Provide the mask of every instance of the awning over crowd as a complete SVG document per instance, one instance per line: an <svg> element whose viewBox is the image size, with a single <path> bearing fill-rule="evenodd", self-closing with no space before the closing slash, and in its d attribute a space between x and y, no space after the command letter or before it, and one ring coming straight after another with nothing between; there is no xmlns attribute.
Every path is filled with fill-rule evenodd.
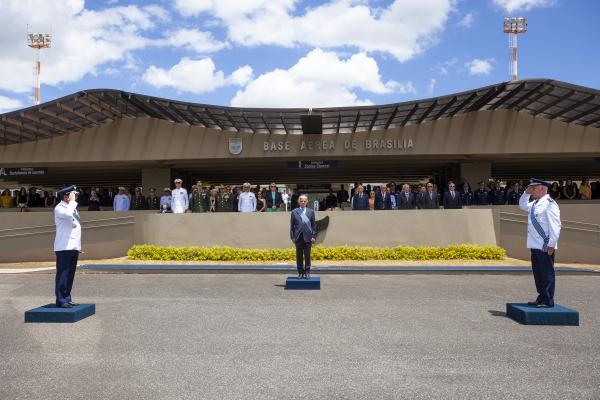
<svg viewBox="0 0 600 400"><path fill-rule="evenodd" d="M460 93L420 100L392 104L356 107L275 109L271 108L240 108L199 104L165 99L117 90L107 89L85 90L35 106L0 115L0 143L5 145L44 139L79 131L124 118L153 118L223 131L277 134L306 134L306 125L302 119L309 114L321 120L322 134L349 133L382 130L427 122L472 112L487 110L506 109L525 113L543 118L600 129L600 90L583 87L548 79L530 79L526 80L505 82Z"/></svg>

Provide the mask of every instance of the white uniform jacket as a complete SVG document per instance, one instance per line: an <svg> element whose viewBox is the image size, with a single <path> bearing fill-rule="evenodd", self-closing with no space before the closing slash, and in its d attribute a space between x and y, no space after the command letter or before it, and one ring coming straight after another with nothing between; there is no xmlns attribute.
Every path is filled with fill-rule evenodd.
<svg viewBox="0 0 600 400"><path fill-rule="evenodd" d="M78 203L75 201L68 203L62 200L54 209L54 216L56 228L56 233L54 245L54 251L73 250L81 250L81 226L76 208Z"/></svg>
<svg viewBox="0 0 600 400"><path fill-rule="evenodd" d="M256 210L257 200L253 192L242 192L239 197L238 208L240 212L255 212Z"/></svg>
<svg viewBox="0 0 600 400"><path fill-rule="evenodd" d="M547 194L535 201L529 203L530 195L524 192L519 199L519 207L528 213L528 225L527 248L544 250L544 239L535 228L531 219L531 210L533 206L535 217L545 234L549 239L547 246L556 249L561 229L560 211L557 203Z"/></svg>
<svg viewBox="0 0 600 400"><path fill-rule="evenodd" d="M171 193L172 198L171 201L171 209L173 213L184 213L189 207L189 199L188 194L186 189L182 188L178 189L173 189Z"/></svg>

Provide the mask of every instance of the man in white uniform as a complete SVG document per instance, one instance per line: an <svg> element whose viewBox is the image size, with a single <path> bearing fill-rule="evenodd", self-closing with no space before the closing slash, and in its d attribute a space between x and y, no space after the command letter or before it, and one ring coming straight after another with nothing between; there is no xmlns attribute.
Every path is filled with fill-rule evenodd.
<svg viewBox="0 0 600 400"><path fill-rule="evenodd" d="M81 229L80 218L76 208L78 204L76 200L77 191L75 186L68 186L57 192L58 198L62 200L54 209L54 216L56 228L56 234L54 244L54 249L56 256L56 275L55 286L56 306L63 308L69 308L78 305L72 302L71 293L79 254L81 250Z"/></svg>
<svg viewBox="0 0 600 400"><path fill-rule="evenodd" d="M189 206L189 199L187 191L185 188L182 188L182 180L178 178L174 182L176 187L172 190L171 195L172 196L171 203L171 209L173 213L184 213L188 210Z"/></svg>
<svg viewBox="0 0 600 400"><path fill-rule="evenodd" d="M119 193L114 197L113 202L113 210L116 211L128 211L130 208L130 198L125 193L125 188L123 187L119 187Z"/></svg>
<svg viewBox="0 0 600 400"><path fill-rule="evenodd" d="M539 179L531 178L526 190L519 199L519 207L528 213L528 227L527 246L531 251L532 268L538 296L535 301L527 303L541 307L554 307L555 280L554 259L561 228L560 213L558 205L548 194L549 183Z"/></svg>
<svg viewBox="0 0 600 400"><path fill-rule="evenodd" d="M242 187L242 192L239 196L238 207L240 212L255 212L256 210L257 201L255 195L250 191L251 187L251 183L245 182Z"/></svg>

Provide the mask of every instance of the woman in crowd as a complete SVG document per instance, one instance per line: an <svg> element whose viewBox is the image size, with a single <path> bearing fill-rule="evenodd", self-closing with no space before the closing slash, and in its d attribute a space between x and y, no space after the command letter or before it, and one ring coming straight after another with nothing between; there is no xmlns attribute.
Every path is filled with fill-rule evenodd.
<svg viewBox="0 0 600 400"><path fill-rule="evenodd" d="M8 189L5 189L2 193L1 198L0 196L1 206L4 208L11 208L13 205L13 199Z"/></svg>
<svg viewBox="0 0 600 400"><path fill-rule="evenodd" d="M97 194L96 190L92 190L88 201L88 211L100 211L100 199Z"/></svg>
<svg viewBox="0 0 600 400"><path fill-rule="evenodd" d="M369 208L369 210L374 211L375 207L375 191L370 191L368 202Z"/></svg>
<svg viewBox="0 0 600 400"><path fill-rule="evenodd" d="M549 191L549 193L548 193L553 200L557 200L561 198L561 192L560 190L557 182L553 182Z"/></svg>
<svg viewBox="0 0 600 400"><path fill-rule="evenodd" d="M257 212L261 212L265 210L266 206L266 200L263 195L263 193L262 191L258 191L257 194L257 201L256 210Z"/></svg>
<svg viewBox="0 0 600 400"><path fill-rule="evenodd" d="M25 188L26 187L22 187L17 195L17 207L19 208L20 212L23 212L28 210L28 205L29 197L27 191Z"/></svg>
<svg viewBox="0 0 600 400"><path fill-rule="evenodd" d="M585 200L591 200L592 198L592 191L591 187L587 178L583 178L579 188L579 193L580 199Z"/></svg>

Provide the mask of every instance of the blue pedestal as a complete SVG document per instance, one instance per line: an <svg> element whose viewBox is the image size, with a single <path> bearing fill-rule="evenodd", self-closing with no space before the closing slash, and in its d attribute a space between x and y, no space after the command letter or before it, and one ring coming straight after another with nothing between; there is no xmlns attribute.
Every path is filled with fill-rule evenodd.
<svg viewBox="0 0 600 400"><path fill-rule="evenodd" d="M507 316L525 325L560 325L579 326L579 314L577 311L555 304L555 306L550 308L538 308L532 305L515 303L507 303Z"/></svg>
<svg viewBox="0 0 600 400"><path fill-rule="evenodd" d="M319 277L312 277L309 279L300 279L296 277L288 277L286 281L285 289L296 290L320 290L321 282Z"/></svg>
<svg viewBox="0 0 600 400"><path fill-rule="evenodd" d="M95 314L95 304L82 304L69 308L62 308L58 307L54 304L49 304L47 305L32 309L25 312L25 322L27 323L31 322L36 323L73 323Z"/></svg>

